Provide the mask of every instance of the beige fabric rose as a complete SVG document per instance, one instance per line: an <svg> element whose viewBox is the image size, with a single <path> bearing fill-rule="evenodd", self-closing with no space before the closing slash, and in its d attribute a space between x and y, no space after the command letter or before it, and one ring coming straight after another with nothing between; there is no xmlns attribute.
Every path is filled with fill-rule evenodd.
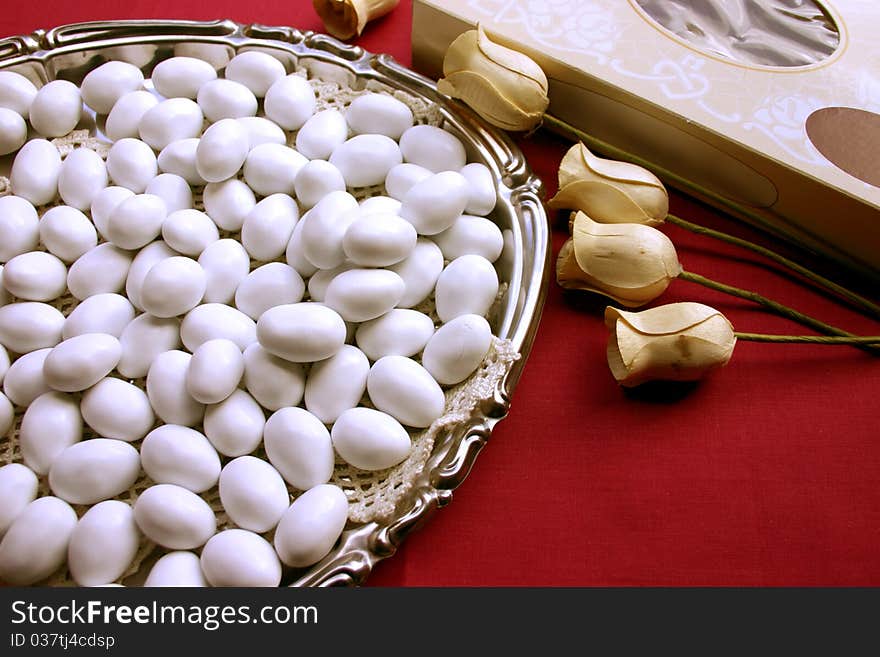
<svg viewBox="0 0 880 657"><path fill-rule="evenodd" d="M671 281L682 272L672 241L657 229L641 224L599 224L582 212L577 212L572 223L572 237L563 246L557 259L557 281L563 288L585 290L603 294L628 307L639 307L653 300L665 291Z"/></svg>
<svg viewBox="0 0 880 657"><path fill-rule="evenodd" d="M441 93L463 100L483 118L494 126L507 130L518 131L530 130L539 124L549 104L547 78L538 64L522 53L500 45L490 40L479 24L476 30L465 31L448 47L443 64L444 77L438 81L438 89Z"/></svg>
<svg viewBox="0 0 880 657"><path fill-rule="evenodd" d="M323 22L327 32L333 36L342 40L347 40L360 35L368 22L389 13L399 4L399 0L313 0L313 7Z"/></svg>
<svg viewBox="0 0 880 657"><path fill-rule="evenodd" d="M732 325L720 312L708 306L693 302L684 302L665 305L639 312L627 312L608 306L605 312L605 323L611 331L607 348L608 364L616 381L626 387L633 387L652 380L681 381L698 380L711 371L724 366L730 360L736 341Z"/></svg>
<svg viewBox="0 0 880 657"><path fill-rule="evenodd" d="M564 156L559 169L559 192L548 202L551 208L581 210L599 223L639 223L654 226L662 223L668 214L668 194L664 186L656 176L644 168L634 164L601 158L595 155L583 144L579 143L573 146Z"/></svg>

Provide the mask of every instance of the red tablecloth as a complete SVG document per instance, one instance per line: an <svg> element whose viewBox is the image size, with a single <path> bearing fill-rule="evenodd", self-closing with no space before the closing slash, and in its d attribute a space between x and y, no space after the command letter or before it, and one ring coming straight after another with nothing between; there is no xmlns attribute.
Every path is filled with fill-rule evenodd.
<svg viewBox="0 0 880 657"><path fill-rule="evenodd" d="M552 280L540 329L507 420L501 423L452 503L378 568L369 581L377 585L880 585L880 360L853 348L740 343L728 368L676 398L660 393L624 393L614 382L605 363L606 332L601 317L604 302L585 294L563 294ZM86 20L136 18L228 19L321 30L310 2L161 0L116 2L15 2L0 13L0 36ZM857 333L878 335L880 324L861 317L758 258L667 226L685 268L760 292ZM699 300L721 309L739 330L784 333L807 332L744 302L680 281L673 284L661 301ZM404 0L393 14L370 25L357 43L374 52L386 52L409 64L411 3ZM519 143L552 194L559 160L569 144L554 135L540 133ZM680 195L672 194L672 210L680 216L772 244L764 237ZM565 220L551 213L555 254L566 236Z"/></svg>

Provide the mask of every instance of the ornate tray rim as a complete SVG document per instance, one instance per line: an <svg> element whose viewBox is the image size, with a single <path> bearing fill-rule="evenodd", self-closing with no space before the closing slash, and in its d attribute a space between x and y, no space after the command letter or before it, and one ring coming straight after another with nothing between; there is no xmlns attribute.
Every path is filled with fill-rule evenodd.
<svg viewBox="0 0 880 657"><path fill-rule="evenodd" d="M548 287L551 249L547 219L542 202L542 182L530 172L524 157L508 136L486 125L468 108L437 93L435 82L400 65L389 55L375 55L357 46L348 45L326 35L284 26L247 25L228 20L209 21L149 20L141 21L99 21L71 24L0 40L0 70L33 61L44 63L56 55L88 49L154 43L194 42L224 44L236 49L262 46L286 51L298 59L304 57L340 66L359 78L377 80L434 102L446 123L464 136L501 178L499 197L511 219L515 248L508 298L497 331L499 337L510 340L520 357L496 386L491 396L481 401L470 419L438 438L431 457L389 519L360 524L346 529L337 547L327 557L292 582L290 586L350 586L363 584L376 563L394 554L405 538L451 501L455 489L465 480L496 424L509 413L511 393L517 383L536 334Z"/></svg>

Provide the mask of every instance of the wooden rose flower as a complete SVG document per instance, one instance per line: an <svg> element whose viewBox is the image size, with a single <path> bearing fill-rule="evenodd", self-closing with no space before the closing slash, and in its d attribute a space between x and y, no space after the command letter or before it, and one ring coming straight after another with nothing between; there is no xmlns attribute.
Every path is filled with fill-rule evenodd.
<svg viewBox="0 0 880 657"><path fill-rule="evenodd" d="M438 81L438 90L446 95L463 100L490 124L506 130L519 131L530 130L540 123L549 103L547 78L538 64L524 54L493 42L478 24L477 29L464 32L449 46L443 62L444 77Z"/></svg>
<svg viewBox="0 0 880 657"><path fill-rule="evenodd" d="M601 158L593 154L582 142L573 146L564 157L559 168L559 192L549 201L550 208L582 210L594 220L601 223L638 223L654 226L662 223L667 216L669 207L668 194L664 186L653 173L635 164Z"/></svg>
<svg viewBox="0 0 880 657"><path fill-rule="evenodd" d="M640 224L599 224L582 212L578 212L572 223L572 237L563 245L557 260L557 281L563 288L585 290L603 294L628 307L639 307L657 298L682 271L674 246L667 236L652 227Z"/></svg>
<svg viewBox="0 0 880 657"><path fill-rule="evenodd" d="M614 377L621 386L632 387L653 380L680 381L695 381L730 361L736 340L732 325L720 312L708 306L693 302L684 302L664 305L639 312L627 312L608 306L605 312L605 324L611 331L607 347L608 364Z"/></svg>
<svg viewBox="0 0 880 657"><path fill-rule="evenodd" d="M314 9L322 20L326 30L329 34L342 40L348 40L360 35L368 22L389 13L399 4L399 0L313 0Z"/></svg>

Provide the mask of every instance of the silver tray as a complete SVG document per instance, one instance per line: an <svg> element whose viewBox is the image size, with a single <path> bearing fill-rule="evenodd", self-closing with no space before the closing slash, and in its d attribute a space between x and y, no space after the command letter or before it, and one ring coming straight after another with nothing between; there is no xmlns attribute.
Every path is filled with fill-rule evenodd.
<svg viewBox="0 0 880 657"><path fill-rule="evenodd" d="M464 481L496 424L508 414L511 393L517 382L536 333L546 293L550 262L549 228L541 200L542 184L530 171L521 152L506 135L486 125L469 109L438 94L434 82L405 68L388 55L375 55L327 36L283 26L243 25L228 20L211 22L173 21L122 21L79 23L0 40L0 70L15 70L39 84L59 78L79 83L88 72L110 58L135 63L148 75L157 63L175 54L188 54L222 64L240 48L261 48L285 62L288 70L304 66L311 74L358 89L372 79L437 104L446 128L459 135L469 151L469 160L485 162L498 181L499 201L492 217L511 238L509 257L503 258L498 266L500 279L509 285L493 329L498 338L509 340L520 357L489 397L481 401L468 421L437 437L432 454L423 470L388 520L348 526L336 547L324 560L302 573L291 584L295 586L357 585L363 583L377 562L394 554L405 538L451 501L454 489Z"/></svg>

